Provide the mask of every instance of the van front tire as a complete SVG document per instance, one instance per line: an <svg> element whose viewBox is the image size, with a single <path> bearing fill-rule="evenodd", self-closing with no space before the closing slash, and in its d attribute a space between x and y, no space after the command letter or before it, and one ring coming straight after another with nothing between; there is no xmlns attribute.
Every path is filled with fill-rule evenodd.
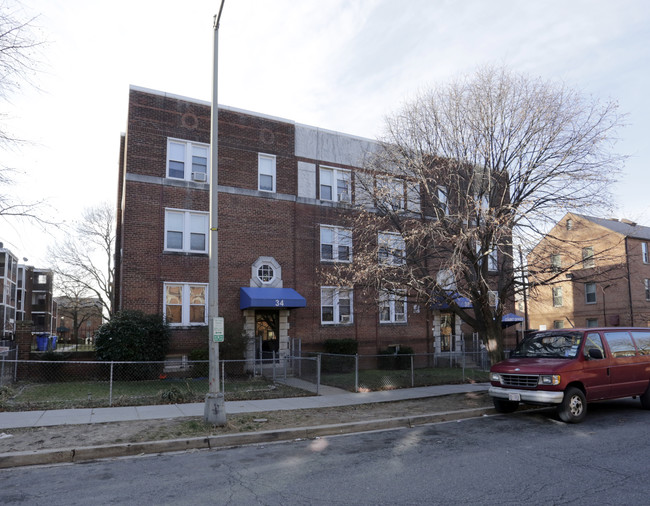
<svg viewBox="0 0 650 506"><path fill-rule="evenodd" d="M495 409L498 413L511 413L517 410L519 403L514 401L510 401L494 397L493 396L493 401Z"/></svg>
<svg viewBox="0 0 650 506"><path fill-rule="evenodd" d="M650 385L646 390L640 397L641 404L642 408L646 410L650 410Z"/></svg>
<svg viewBox="0 0 650 506"><path fill-rule="evenodd" d="M586 397L580 389L574 387L570 387L565 391L562 403L558 406L557 411L559 418L566 423L579 423L585 418L587 409Z"/></svg>

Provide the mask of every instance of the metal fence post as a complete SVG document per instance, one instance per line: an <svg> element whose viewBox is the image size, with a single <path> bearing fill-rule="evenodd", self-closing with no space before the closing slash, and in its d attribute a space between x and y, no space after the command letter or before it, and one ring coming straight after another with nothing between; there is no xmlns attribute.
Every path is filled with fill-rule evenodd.
<svg viewBox="0 0 650 506"><path fill-rule="evenodd" d="M222 360L220 365L221 375L221 387L220 391L225 395L225 360Z"/></svg>
<svg viewBox="0 0 650 506"><path fill-rule="evenodd" d="M112 406L112 402L113 382L113 367L114 363L115 362L111 361L110 365L110 369L109 390L109 406Z"/></svg>
<svg viewBox="0 0 650 506"><path fill-rule="evenodd" d="M15 355L14 360L15 358L14 367L14 372L13 381L16 382L17 380L17 376L19 351L19 347L17 344L15 350Z"/></svg>
<svg viewBox="0 0 650 506"><path fill-rule="evenodd" d="M276 353L274 349L272 352L272 378L275 383L276 380Z"/></svg>
<svg viewBox="0 0 650 506"><path fill-rule="evenodd" d="M359 357L358 353L356 354L355 355L355 383L354 390L357 394L358 393L359 389Z"/></svg>
<svg viewBox="0 0 650 506"><path fill-rule="evenodd" d="M317 358L316 360L317 364L316 370L317 368L316 374L317 378L316 385L316 394L319 395L320 393L321 372L321 353L317 354Z"/></svg>
<svg viewBox="0 0 650 506"><path fill-rule="evenodd" d="M411 373L411 386L413 387L415 386L414 373L414 355L412 354L410 355Z"/></svg>

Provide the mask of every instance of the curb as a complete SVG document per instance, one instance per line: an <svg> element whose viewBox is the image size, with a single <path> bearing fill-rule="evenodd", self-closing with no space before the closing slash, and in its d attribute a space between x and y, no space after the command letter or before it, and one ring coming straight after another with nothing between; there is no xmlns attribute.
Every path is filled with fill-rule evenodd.
<svg viewBox="0 0 650 506"><path fill-rule="evenodd" d="M192 450L224 448L292 440L311 439L318 437L388 429L409 428L421 425L473 418L495 413L494 408L488 407L412 416L328 425L284 429L236 434L134 443L129 443L60 449L4 453L0 453L0 469L26 466L84 462L93 460Z"/></svg>

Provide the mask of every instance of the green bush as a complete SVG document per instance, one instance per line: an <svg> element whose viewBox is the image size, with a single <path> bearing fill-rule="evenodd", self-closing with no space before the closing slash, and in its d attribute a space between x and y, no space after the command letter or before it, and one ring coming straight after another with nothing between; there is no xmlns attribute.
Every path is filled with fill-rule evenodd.
<svg viewBox="0 0 650 506"><path fill-rule="evenodd" d="M100 326L95 335L95 347L97 359L107 361L153 361L160 362L164 361L169 347L171 333L168 323L159 315L147 315L140 311L125 310L117 313L106 323ZM125 366L118 373L118 379L140 379L156 377L162 370L162 363L148 366L134 367Z"/></svg>
<svg viewBox="0 0 650 506"><path fill-rule="evenodd" d="M209 374L209 362L203 362L209 360L209 348L201 348L199 349L195 349L190 351L188 355L188 360L192 362L198 361L200 363L192 363L192 377L196 378L199 377L207 377Z"/></svg>
<svg viewBox="0 0 650 506"><path fill-rule="evenodd" d="M355 361L353 357L334 357L325 355L321 357L321 371L324 373L348 373L354 370ZM354 339L329 339L322 343L326 354L345 355L356 355L358 350L358 342Z"/></svg>
<svg viewBox="0 0 650 506"><path fill-rule="evenodd" d="M358 350L358 341L354 339L329 339L323 342L323 346L326 353L338 354L353 355L357 354Z"/></svg>
<svg viewBox="0 0 650 506"><path fill-rule="evenodd" d="M411 359L410 357L414 352L412 348L407 346L399 346L397 350L393 347L390 347L379 351L378 366L379 369L391 370L406 369L410 369L411 363Z"/></svg>

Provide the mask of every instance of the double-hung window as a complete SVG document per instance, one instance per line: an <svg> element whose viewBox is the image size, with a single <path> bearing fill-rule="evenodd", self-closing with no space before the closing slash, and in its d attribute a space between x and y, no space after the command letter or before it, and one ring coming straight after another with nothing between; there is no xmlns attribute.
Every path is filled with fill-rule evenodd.
<svg viewBox="0 0 650 506"><path fill-rule="evenodd" d="M352 254L352 233L351 229L341 227L320 225L320 249L321 261L346 262L350 262Z"/></svg>
<svg viewBox="0 0 650 506"><path fill-rule="evenodd" d="M446 186L438 186L437 191L438 203L441 211L443 215L447 216L449 215L448 198L448 191Z"/></svg>
<svg viewBox="0 0 650 506"><path fill-rule="evenodd" d="M561 261L561 255L559 254L552 254L551 257L551 268L553 272L559 272L561 269L562 262Z"/></svg>
<svg viewBox="0 0 650 506"><path fill-rule="evenodd" d="M590 283L585 283L584 287L585 291L585 304L594 304L597 302L596 291L596 283L592 282L588 282Z"/></svg>
<svg viewBox="0 0 650 506"><path fill-rule="evenodd" d="M276 192L276 156L272 155L262 154L258 154L258 190L268 192Z"/></svg>
<svg viewBox="0 0 650 506"><path fill-rule="evenodd" d="M583 268L592 268L595 266L594 255L594 250L592 246L582 248L582 260Z"/></svg>
<svg viewBox="0 0 650 506"><path fill-rule="evenodd" d="M190 211L170 209L165 209L165 240L164 249L167 251L172 251L198 253L208 253L208 240L209 214L205 212Z"/></svg>
<svg viewBox="0 0 650 506"><path fill-rule="evenodd" d="M351 171L347 170L333 168L321 167L319 172L320 182L320 199L322 200L351 203Z"/></svg>
<svg viewBox="0 0 650 506"><path fill-rule="evenodd" d="M329 286L323 286L320 291L321 321L322 325L330 325L342 323L352 323L352 290L349 288L340 288Z"/></svg>
<svg viewBox="0 0 650 506"><path fill-rule="evenodd" d="M650 279L646 279L648 278L644 279L644 283L645 299L646 301L650 301Z"/></svg>
<svg viewBox="0 0 650 506"><path fill-rule="evenodd" d="M642 260L644 264L646 264L650 263L650 260L648 248L648 244L647 242L643 242L642 244L641 242L642 252Z"/></svg>
<svg viewBox="0 0 650 506"><path fill-rule="evenodd" d="M405 291L401 290L396 292L390 292L383 290L380 292L379 305L380 323L405 323L407 320L407 314L406 310L407 304Z"/></svg>
<svg viewBox="0 0 650 506"><path fill-rule="evenodd" d="M167 177L175 179L189 180L203 183L208 182L208 169L209 145L200 143L173 139L168 139L167 146Z"/></svg>
<svg viewBox="0 0 650 506"><path fill-rule="evenodd" d="M563 304L563 298L562 287L552 287L553 305L555 307L561 307Z"/></svg>
<svg viewBox="0 0 650 506"><path fill-rule="evenodd" d="M391 265L403 265L406 261L406 252L405 241L399 234L390 232L379 232L378 237L378 260L380 264Z"/></svg>
<svg viewBox="0 0 650 506"><path fill-rule="evenodd" d="M205 325L207 322L207 284L175 283L164 283L165 296L164 315L170 325L177 326Z"/></svg>
<svg viewBox="0 0 650 506"><path fill-rule="evenodd" d="M377 179L376 197L377 201L377 207L389 209L391 211L403 211L405 208L405 192L404 181L400 179L382 177Z"/></svg>
<svg viewBox="0 0 650 506"><path fill-rule="evenodd" d="M353 297L352 289L347 288L329 287L321 287L321 322L323 325L338 324L345 324L352 323L353 319L352 309Z"/></svg>

